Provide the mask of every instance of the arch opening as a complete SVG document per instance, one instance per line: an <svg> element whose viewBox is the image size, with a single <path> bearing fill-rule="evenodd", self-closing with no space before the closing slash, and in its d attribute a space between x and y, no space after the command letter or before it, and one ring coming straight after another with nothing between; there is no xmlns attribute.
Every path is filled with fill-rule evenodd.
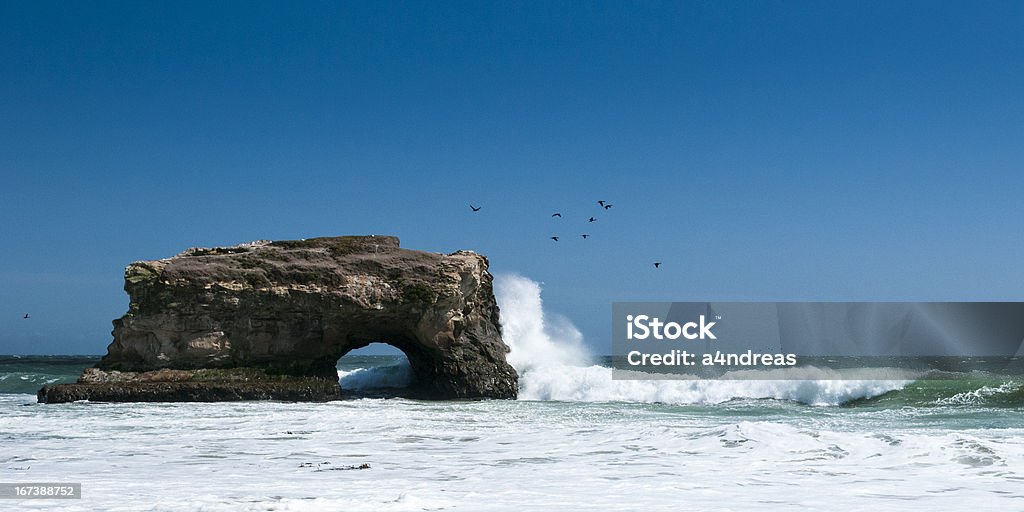
<svg viewBox="0 0 1024 512"><path fill-rule="evenodd" d="M410 359L403 350L391 344L382 341L370 343L364 346L347 352L337 359L336 368L343 396L353 398L371 397L375 398L398 397L407 397L415 394L415 377Z"/></svg>

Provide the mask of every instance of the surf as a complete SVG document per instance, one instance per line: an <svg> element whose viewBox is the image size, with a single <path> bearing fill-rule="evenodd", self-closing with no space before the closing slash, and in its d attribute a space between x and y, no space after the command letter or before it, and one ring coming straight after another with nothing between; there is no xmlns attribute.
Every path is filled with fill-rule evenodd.
<svg viewBox="0 0 1024 512"><path fill-rule="evenodd" d="M820 378L831 375L804 369L790 369L795 372L784 380L775 375L769 380L612 380L612 368L593 363L596 358L586 350L582 334L567 318L545 312L539 283L519 274L497 274L495 278L495 295L499 305L503 339L510 348L508 359L520 375L519 400L606 402L635 402L709 405L740 399L765 399L788 400L810 405L841 405L852 401L879 396L903 388L914 379L892 377L890 373L878 372L863 379Z"/></svg>

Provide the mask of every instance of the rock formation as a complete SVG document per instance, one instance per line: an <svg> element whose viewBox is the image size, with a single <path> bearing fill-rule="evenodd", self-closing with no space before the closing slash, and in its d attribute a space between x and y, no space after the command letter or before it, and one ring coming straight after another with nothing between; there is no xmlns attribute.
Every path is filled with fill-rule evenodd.
<svg viewBox="0 0 1024 512"><path fill-rule="evenodd" d="M40 390L40 401L57 402L82 399L124 401L259 399L324 400L340 397L335 364L345 353L377 341L391 344L404 352L410 362L415 387L436 398L516 398L517 373L504 359L508 349L501 338L498 314L486 257L464 250L447 255L402 249L394 236L349 236L291 241L255 242L232 247L188 250L172 258L132 263L125 270L125 289L131 299L128 312L114 323L114 340L96 369L87 370L77 384L49 386Z"/></svg>

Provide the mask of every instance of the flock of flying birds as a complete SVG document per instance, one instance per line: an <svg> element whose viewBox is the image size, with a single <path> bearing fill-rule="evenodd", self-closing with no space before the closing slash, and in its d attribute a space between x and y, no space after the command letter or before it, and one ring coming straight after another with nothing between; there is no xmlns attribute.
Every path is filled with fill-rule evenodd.
<svg viewBox="0 0 1024 512"><path fill-rule="evenodd" d="M614 205L604 200L598 200L597 203L603 210L610 210ZM482 206L476 206L470 203L471 212L479 212L482 208ZM551 218L562 218L562 214L557 211L551 214ZM592 235L584 233L579 235L584 241ZM559 242L560 238L557 234L549 238L555 242ZM596 222L598 219L593 216L589 216L588 223ZM660 268L662 262L657 261L652 263L655 268Z"/></svg>

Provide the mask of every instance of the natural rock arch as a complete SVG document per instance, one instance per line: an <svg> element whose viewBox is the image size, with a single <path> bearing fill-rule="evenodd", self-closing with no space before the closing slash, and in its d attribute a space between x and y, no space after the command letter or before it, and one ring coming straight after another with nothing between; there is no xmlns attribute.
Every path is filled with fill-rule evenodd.
<svg viewBox="0 0 1024 512"><path fill-rule="evenodd" d="M128 313L114 322L114 340L98 367L101 371L150 372L154 370L255 369L265 374L337 380L335 364L344 354L374 342L385 342L402 350L408 357L416 386L438 398L515 398L518 375L505 359L508 348L502 340L487 258L473 252L461 251L446 255L402 249L394 236L320 238L295 241L257 242L222 248L188 250L170 259L135 262L125 269L125 289L131 300Z"/></svg>

